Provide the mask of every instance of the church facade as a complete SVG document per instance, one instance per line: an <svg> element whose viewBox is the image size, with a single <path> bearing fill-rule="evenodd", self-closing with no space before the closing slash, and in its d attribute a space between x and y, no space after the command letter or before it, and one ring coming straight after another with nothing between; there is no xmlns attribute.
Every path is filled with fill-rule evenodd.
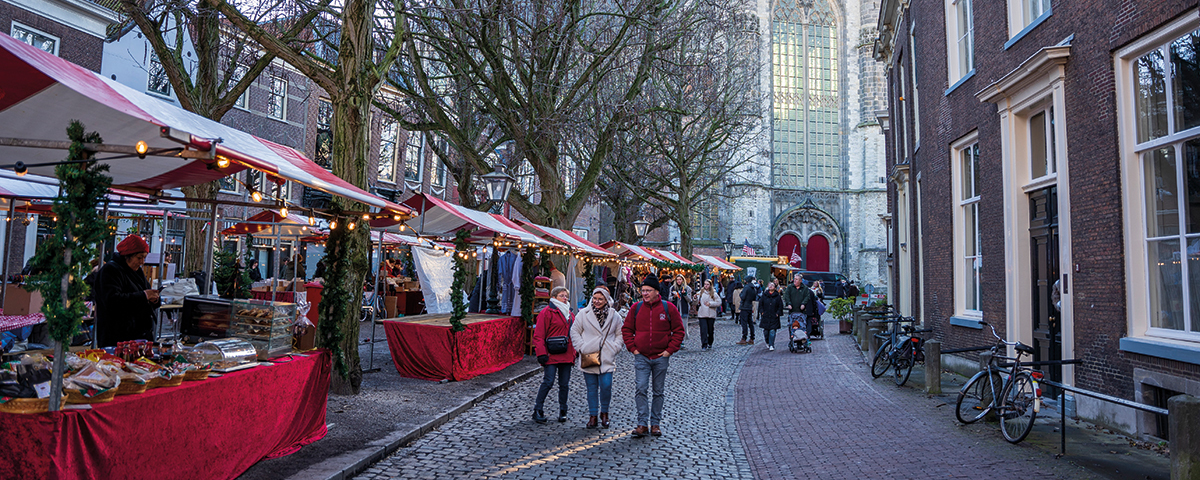
<svg viewBox="0 0 1200 480"><path fill-rule="evenodd" d="M874 284L878 291L886 291L889 268L885 141L875 113L885 108L885 80L883 67L871 56L879 10L879 0L759 0L753 7L759 22L764 119L753 146L755 158L729 177L721 210L721 242L729 238L739 247L748 243L760 255L776 255L799 259L792 265L807 270L840 272L861 284Z"/></svg>

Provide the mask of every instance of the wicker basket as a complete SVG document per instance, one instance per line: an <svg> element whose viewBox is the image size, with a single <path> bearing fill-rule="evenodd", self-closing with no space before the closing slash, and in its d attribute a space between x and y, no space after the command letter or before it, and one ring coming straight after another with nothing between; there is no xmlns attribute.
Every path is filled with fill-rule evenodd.
<svg viewBox="0 0 1200 480"><path fill-rule="evenodd" d="M148 382L148 388L176 387L181 385L184 379L183 375L176 375L169 379L165 379L161 377L155 377Z"/></svg>
<svg viewBox="0 0 1200 480"><path fill-rule="evenodd" d="M94 404L111 402L115 397L117 393L117 389L109 389L93 397L86 397L77 390L71 389L73 390L66 390L66 403L73 404Z"/></svg>
<svg viewBox="0 0 1200 480"><path fill-rule="evenodd" d="M190 370L185 372L182 376L184 381L196 381L203 380L207 379L211 369L198 369L196 370Z"/></svg>
<svg viewBox="0 0 1200 480"><path fill-rule="evenodd" d="M148 382L141 382L127 381L120 384L116 390L116 395L127 395L144 393L148 388Z"/></svg>
<svg viewBox="0 0 1200 480"><path fill-rule="evenodd" d="M49 401L49 397L45 398L14 398L7 402L0 404L0 412L6 413L21 414L43 413L48 411ZM64 402L66 398L64 395Z"/></svg>

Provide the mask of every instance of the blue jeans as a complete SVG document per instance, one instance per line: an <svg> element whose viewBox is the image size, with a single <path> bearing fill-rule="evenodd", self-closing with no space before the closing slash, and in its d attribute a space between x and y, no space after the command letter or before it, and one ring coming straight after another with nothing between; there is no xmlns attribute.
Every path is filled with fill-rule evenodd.
<svg viewBox="0 0 1200 480"><path fill-rule="evenodd" d="M536 398L535 405L535 410L544 410L544 403L547 396L557 377L558 383L558 397L560 410L566 411L567 405L569 382L570 375L573 364L567 363L563 364L549 364L544 366L544 377Z"/></svg>
<svg viewBox="0 0 1200 480"><path fill-rule="evenodd" d="M669 363L669 357L662 357L652 360L643 355L635 355L636 386L635 401L637 416L637 426L655 426L660 425L665 391L665 381ZM647 398L652 392L652 401L648 403ZM651 382L653 389L651 393Z"/></svg>
<svg viewBox="0 0 1200 480"><path fill-rule="evenodd" d="M773 347L775 341L777 329L763 329L764 334L764 338L766 342L769 346Z"/></svg>
<svg viewBox="0 0 1200 480"><path fill-rule="evenodd" d="M589 415L595 416L599 413L608 413L612 394L612 384L613 372L597 374L584 373L585 380L587 391L587 397L589 408Z"/></svg>

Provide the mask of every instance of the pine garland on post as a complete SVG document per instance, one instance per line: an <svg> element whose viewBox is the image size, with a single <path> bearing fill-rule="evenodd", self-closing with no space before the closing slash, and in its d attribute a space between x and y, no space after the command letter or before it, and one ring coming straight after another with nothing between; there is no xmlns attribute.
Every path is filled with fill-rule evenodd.
<svg viewBox="0 0 1200 480"><path fill-rule="evenodd" d="M535 277L533 264L536 260L536 255L533 248L527 247L522 251L521 284L519 290L522 318L528 326L533 326L535 322L535 318L533 313L534 295L535 291L534 280Z"/></svg>
<svg viewBox="0 0 1200 480"><path fill-rule="evenodd" d="M453 266L454 272L450 298L452 303L452 313L449 320L451 324L453 333L465 330L465 325L461 322L466 316L465 287L467 279L467 264L464 257L469 248L467 241L469 235L467 230L463 229L457 232L454 240L455 248L454 262Z"/></svg>
<svg viewBox="0 0 1200 480"><path fill-rule="evenodd" d="M352 291L347 287L350 273L357 271L361 272L370 271L364 263L367 256L357 254L353 250L355 244L351 240L351 235L364 235L369 229L352 230L347 227L348 222L341 216L342 210L335 205L331 210L333 217L339 224L339 228L331 229L325 251L325 283L320 306L320 321L318 327L318 345L331 351L335 372L342 377L349 380L352 372L347 355L348 344L357 346L358 340L357 334L350 336L343 329L347 315L357 317L359 305L355 305L357 292ZM364 279L360 277L349 284L356 285L361 290ZM354 328L359 325L355 321Z"/></svg>
<svg viewBox="0 0 1200 480"><path fill-rule="evenodd" d="M585 283L585 289L584 296L585 300L590 299L592 292L595 290L597 282L592 257L587 257L584 261L583 266L584 270L583 275Z"/></svg>
<svg viewBox="0 0 1200 480"><path fill-rule="evenodd" d="M82 280L88 271L90 260L96 256L95 245L111 235L111 224L98 214L97 208L111 185L111 178L103 173L108 170L108 165L98 165L94 162L60 164L54 169L63 193L54 200L53 211L58 219L51 234L40 243L31 263L35 270L43 272L33 276L29 283L43 295L44 303L41 309L47 320L50 336L55 342L54 366L50 399L50 410L60 409L62 389L62 375L66 346L80 329L81 321L88 311L84 300L91 288ZM84 143L103 143L102 139L97 132L85 133L83 124L73 119L66 131L71 143L66 161L90 160L95 155L84 149Z"/></svg>

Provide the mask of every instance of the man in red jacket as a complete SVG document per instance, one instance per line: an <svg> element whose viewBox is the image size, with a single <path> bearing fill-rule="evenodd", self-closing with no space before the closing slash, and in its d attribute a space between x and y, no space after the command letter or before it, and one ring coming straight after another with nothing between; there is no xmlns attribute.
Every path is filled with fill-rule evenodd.
<svg viewBox="0 0 1200 480"><path fill-rule="evenodd" d="M622 335L626 346L634 355L636 378L635 402L637 411L637 427L631 434L639 438L646 435L661 436L660 424L664 398L666 376L669 364L669 357L681 348L685 331L678 308L669 302L661 300L658 279L653 275L648 275L639 289L643 300L631 308L622 328ZM648 407L647 398L651 383L653 384L653 399Z"/></svg>

